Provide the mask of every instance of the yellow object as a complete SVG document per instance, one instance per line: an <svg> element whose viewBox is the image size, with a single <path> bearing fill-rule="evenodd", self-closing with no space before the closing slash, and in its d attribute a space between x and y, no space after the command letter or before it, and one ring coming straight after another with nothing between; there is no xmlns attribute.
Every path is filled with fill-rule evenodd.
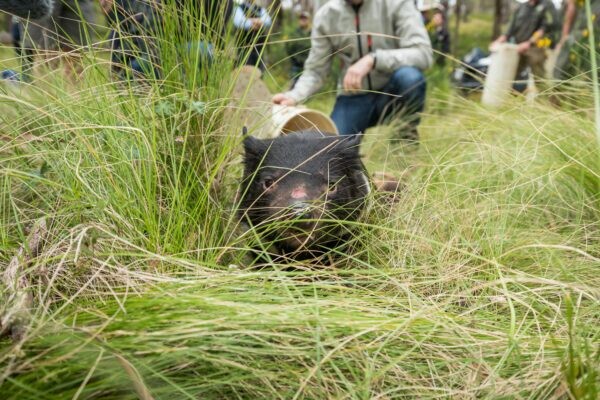
<svg viewBox="0 0 600 400"><path fill-rule="evenodd" d="M542 38L536 41L536 46L539 48L548 48L552 45L552 41L550 38L546 37L544 38Z"/></svg>

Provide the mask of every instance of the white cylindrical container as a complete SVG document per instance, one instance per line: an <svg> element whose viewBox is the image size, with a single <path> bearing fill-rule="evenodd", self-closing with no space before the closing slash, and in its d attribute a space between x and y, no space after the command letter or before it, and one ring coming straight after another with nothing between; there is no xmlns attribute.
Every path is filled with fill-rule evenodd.
<svg viewBox="0 0 600 400"><path fill-rule="evenodd" d="M272 111L272 121L274 128L271 136L274 137L284 134L305 130L314 130L326 134L331 134L338 135L337 127L330 117L321 112L303 107L296 106L296 107L274 105Z"/></svg>
<svg viewBox="0 0 600 400"><path fill-rule="evenodd" d="M301 106L289 106L273 105L270 93L264 82L260 78L260 70L254 67L243 66L238 71L238 76L234 86L232 95L234 100L229 110L228 117L231 123L237 126L247 126L254 136L261 138L273 138L283 134L305 130L312 130L327 134L338 134L337 128L332 120L324 113Z"/></svg>
<svg viewBox="0 0 600 400"><path fill-rule="evenodd" d="M490 66L485 80L482 98L482 103L489 106L496 107L500 106L504 102L511 92L513 83L516 76L519 60L519 55L517 49L517 45L508 43L502 43L495 48L492 53Z"/></svg>

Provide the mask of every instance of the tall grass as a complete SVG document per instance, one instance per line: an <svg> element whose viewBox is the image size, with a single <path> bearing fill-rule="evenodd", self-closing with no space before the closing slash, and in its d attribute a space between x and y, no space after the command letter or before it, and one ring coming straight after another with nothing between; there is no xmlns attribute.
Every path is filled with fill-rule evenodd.
<svg viewBox="0 0 600 400"><path fill-rule="evenodd" d="M585 1L585 9L587 21L587 29L589 33L588 40L590 51L590 61L592 73L592 80L594 97L596 128L596 133L599 147L600 145L600 91L597 70L598 72L596 45L594 23L596 16L592 14L590 0Z"/></svg>
<svg viewBox="0 0 600 400"><path fill-rule="evenodd" d="M356 236L331 266L301 263L254 268L246 254L251 233L241 233L234 212L241 174L238 126L232 122L230 91L235 75L228 46L215 53L215 62L197 67L193 57L178 56L171 39L160 42L160 55L176 52L163 64L163 77L115 85L109 78L102 53L87 53L85 76L74 85L57 74L48 74L34 86L2 93L1 192L0 262L3 270L25 242L34 222L44 217L49 227L39 254L20 260L35 306L22 338L0 341L0 394L6 399L123 398L596 398L599 386L600 301L600 160L591 121L579 112L558 112L540 103L531 106L517 99L500 111L492 112L464 98L445 96L444 115L426 115L421 130L423 140L419 151L407 152L389 142L390 129L380 128L368 133L362 151L369 169L389 171L403 178L404 188L391 203L383 194L373 194L368 211L353 226ZM199 35L197 26L187 31L181 43ZM166 32L181 32L173 22L165 25ZM2 286L2 294L10 300L10 288ZM12 303L2 302L3 315Z"/></svg>

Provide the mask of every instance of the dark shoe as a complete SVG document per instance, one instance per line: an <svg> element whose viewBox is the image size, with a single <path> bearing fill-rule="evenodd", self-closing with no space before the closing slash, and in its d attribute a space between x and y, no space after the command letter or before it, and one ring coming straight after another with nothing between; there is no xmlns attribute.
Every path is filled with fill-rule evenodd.
<svg viewBox="0 0 600 400"><path fill-rule="evenodd" d="M398 130L392 138L392 143L401 145L409 147L417 148L419 145L419 133L417 127L413 126L414 127L405 127Z"/></svg>

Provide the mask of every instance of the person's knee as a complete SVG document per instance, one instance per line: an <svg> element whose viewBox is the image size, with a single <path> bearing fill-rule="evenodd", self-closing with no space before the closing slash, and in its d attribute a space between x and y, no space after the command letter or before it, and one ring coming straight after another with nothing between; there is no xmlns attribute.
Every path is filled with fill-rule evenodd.
<svg viewBox="0 0 600 400"><path fill-rule="evenodd" d="M370 115L372 111L368 106L374 102L369 100L369 96L365 95L357 95L355 96L338 96L332 112L331 117L341 135L351 135L363 132L369 127Z"/></svg>
<svg viewBox="0 0 600 400"><path fill-rule="evenodd" d="M394 72L392 76L392 84L401 94L413 92L415 91L424 93L426 88L426 81L422 72L418 69L414 67L401 67Z"/></svg>

